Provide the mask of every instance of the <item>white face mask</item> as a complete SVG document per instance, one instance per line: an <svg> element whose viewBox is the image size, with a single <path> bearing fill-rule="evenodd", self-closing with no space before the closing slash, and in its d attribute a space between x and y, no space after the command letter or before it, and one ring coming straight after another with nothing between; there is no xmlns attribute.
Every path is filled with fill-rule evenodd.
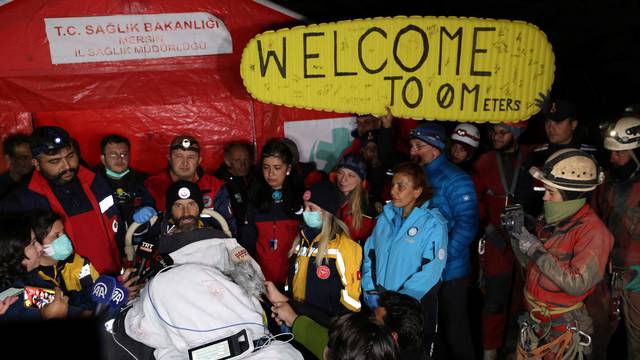
<svg viewBox="0 0 640 360"><path fill-rule="evenodd" d="M317 211L304 211L303 214L303 219L306 225L310 227L310 228L319 229L321 228L323 223L321 215L321 213Z"/></svg>

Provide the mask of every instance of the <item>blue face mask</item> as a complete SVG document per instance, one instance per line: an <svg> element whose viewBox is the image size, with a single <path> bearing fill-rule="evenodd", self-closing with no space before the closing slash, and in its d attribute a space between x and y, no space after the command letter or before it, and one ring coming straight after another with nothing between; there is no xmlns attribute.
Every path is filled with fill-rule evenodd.
<svg viewBox="0 0 640 360"><path fill-rule="evenodd" d="M63 234L52 242L53 243L48 244L43 247L45 253L55 260L61 261L67 259L71 255L73 251L73 247L71 242L67 235Z"/></svg>
<svg viewBox="0 0 640 360"><path fill-rule="evenodd" d="M130 168L125 171L121 173L118 173L111 170L110 169L106 169L106 173L108 177L116 179L120 179L126 175L130 172Z"/></svg>
<svg viewBox="0 0 640 360"><path fill-rule="evenodd" d="M319 229L321 228L323 223L322 220L321 213L316 211L304 211L303 214L303 219L307 226L311 227L309 228Z"/></svg>

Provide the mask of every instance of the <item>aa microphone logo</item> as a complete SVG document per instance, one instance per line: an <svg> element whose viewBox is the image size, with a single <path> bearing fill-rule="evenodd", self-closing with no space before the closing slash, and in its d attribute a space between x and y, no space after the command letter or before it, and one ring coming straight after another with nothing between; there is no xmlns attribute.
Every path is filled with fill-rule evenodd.
<svg viewBox="0 0 640 360"><path fill-rule="evenodd" d="M93 291L93 295L99 298L101 298L106 299L107 291L108 288L106 284L101 282L99 282L94 285Z"/></svg>
<svg viewBox="0 0 640 360"><path fill-rule="evenodd" d="M125 295L122 289L118 288L116 288L113 293L112 296L111 300L117 305L120 305L121 301L122 303L125 298Z"/></svg>

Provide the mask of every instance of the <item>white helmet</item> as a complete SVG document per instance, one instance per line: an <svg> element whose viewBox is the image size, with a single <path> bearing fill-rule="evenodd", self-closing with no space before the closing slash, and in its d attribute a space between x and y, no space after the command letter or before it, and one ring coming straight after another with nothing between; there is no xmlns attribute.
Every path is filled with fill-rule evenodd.
<svg viewBox="0 0 640 360"><path fill-rule="evenodd" d="M480 141L480 132L476 126L468 123L462 123L457 125L452 134L451 139L467 144L471 146L476 149L478 148Z"/></svg>
<svg viewBox="0 0 640 360"><path fill-rule="evenodd" d="M640 147L640 119L636 117L623 117L609 125L604 135L604 148L608 150L618 151L623 150L631 150Z"/></svg>
<svg viewBox="0 0 640 360"><path fill-rule="evenodd" d="M595 159L590 155L583 151L572 148L567 148L555 152L547 159L542 169L535 167L531 167L530 174L535 178L550 186L563 190L579 192L587 192L593 190L604 181L604 173L598 167Z"/></svg>

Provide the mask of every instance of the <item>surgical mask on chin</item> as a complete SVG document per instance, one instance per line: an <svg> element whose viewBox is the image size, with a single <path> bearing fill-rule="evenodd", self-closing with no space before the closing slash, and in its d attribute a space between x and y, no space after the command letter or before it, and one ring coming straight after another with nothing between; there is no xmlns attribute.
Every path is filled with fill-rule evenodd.
<svg viewBox="0 0 640 360"><path fill-rule="evenodd" d="M319 229L322 227L323 221L322 223L321 213L316 211L304 211L303 214L303 219L306 225L314 229Z"/></svg>
<svg viewBox="0 0 640 360"><path fill-rule="evenodd" d="M71 255L73 251L73 247L71 242L69 238L65 233L51 243L43 246L43 249L46 254L55 260L59 261L67 259Z"/></svg>
<svg viewBox="0 0 640 360"><path fill-rule="evenodd" d="M116 179L120 179L125 176L130 172L130 169L125 170L124 172L120 173L115 172L109 169L106 169L106 173L108 177Z"/></svg>

